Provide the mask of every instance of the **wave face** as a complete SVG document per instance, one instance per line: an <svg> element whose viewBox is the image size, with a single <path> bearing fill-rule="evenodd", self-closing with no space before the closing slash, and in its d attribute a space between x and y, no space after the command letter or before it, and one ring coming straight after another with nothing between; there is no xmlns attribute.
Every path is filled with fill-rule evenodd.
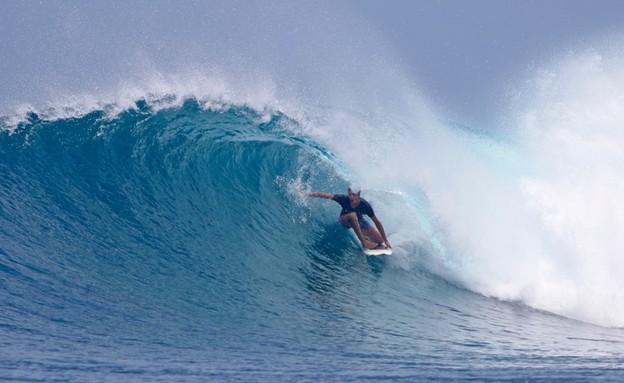
<svg viewBox="0 0 624 383"><path fill-rule="evenodd" d="M100 109L68 117L50 118L34 113L0 133L0 344L0 379L24 381L242 381L479 380L515 380L519 375L561 381L600 373L602 378L617 380L624 336L620 330L598 327L529 308L521 303L507 303L470 292L450 267L454 251L436 226L436 216L422 198L427 189L402 194L378 187L366 191L392 236L397 256L385 259L364 258L352 238L336 223L337 207L325 200L302 200L294 190L299 187L335 192L345 190L359 170L357 160L367 163L367 156L350 156L348 147L334 137L332 151L306 123L281 113L230 105L211 107L191 97L179 105L161 108L145 100L114 116ZM379 170L369 162L365 170Z"/></svg>

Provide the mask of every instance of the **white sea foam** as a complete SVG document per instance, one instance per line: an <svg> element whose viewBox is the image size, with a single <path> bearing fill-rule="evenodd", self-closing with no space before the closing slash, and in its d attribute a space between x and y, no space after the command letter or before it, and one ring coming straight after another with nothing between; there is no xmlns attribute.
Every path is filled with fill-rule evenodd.
<svg viewBox="0 0 624 383"><path fill-rule="evenodd" d="M179 107L185 100L195 99L206 109L222 109L234 106L244 106L261 112L271 111L277 104L274 85L268 76L255 76L251 78L245 78L229 76L220 71L206 70L202 71L196 70L164 75L156 70L148 70L140 79L119 83L108 91L74 94L70 92L59 92L43 104L24 104L17 107L12 115L4 117L9 128L27 120L31 112L46 120L78 118L94 111L105 111L109 117L113 117L124 111L136 108L138 101L145 101L155 111L166 108Z"/></svg>
<svg viewBox="0 0 624 383"><path fill-rule="evenodd" d="M419 259L434 271L477 292L504 300L520 301L528 305L572 318L606 326L624 326L624 218L620 201L624 189L624 59L614 50L602 52L595 49L566 55L531 73L515 99L500 131L482 135L454 127L440 120L438 112L405 81L396 76L391 83L396 94L364 111L333 109L305 131L333 150L351 171L351 177L369 191L397 191L420 202L406 207L383 196L381 214L386 213L386 220L407 223L401 228L395 228L402 249L430 249L434 253Z"/></svg>
<svg viewBox="0 0 624 383"><path fill-rule="evenodd" d="M569 55L552 67L539 73L527 93L531 96L519 111L520 144L538 172L522 178L520 183L527 210L538 217L538 233L541 237L542 253L535 265L535 273L524 277L533 281L519 296L529 304L579 319L610 326L624 326L624 280L620 277L624 271L624 210L620 199L624 192L624 111L624 57L612 50L603 52L595 49Z"/></svg>

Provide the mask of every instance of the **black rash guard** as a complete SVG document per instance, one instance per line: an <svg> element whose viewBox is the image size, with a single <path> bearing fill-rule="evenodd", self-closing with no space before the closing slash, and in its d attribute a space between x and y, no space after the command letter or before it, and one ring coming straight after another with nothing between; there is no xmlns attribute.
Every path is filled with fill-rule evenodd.
<svg viewBox="0 0 624 383"><path fill-rule="evenodd" d="M355 212L359 217L365 214L372 218L375 214L370 204L364 199L360 197L360 203L355 209L351 207L349 198L347 195L335 194L332 199L337 202L341 205L342 209L340 216L351 212Z"/></svg>

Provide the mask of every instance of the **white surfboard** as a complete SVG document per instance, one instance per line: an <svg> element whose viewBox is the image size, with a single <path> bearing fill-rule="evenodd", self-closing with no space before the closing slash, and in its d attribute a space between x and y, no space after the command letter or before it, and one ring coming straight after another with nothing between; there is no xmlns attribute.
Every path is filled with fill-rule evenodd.
<svg viewBox="0 0 624 383"><path fill-rule="evenodd" d="M375 248L371 249L363 249L363 252L368 256L380 256L391 255L392 253L392 249L382 245L380 245Z"/></svg>
<svg viewBox="0 0 624 383"><path fill-rule="evenodd" d="M375 247L377 248L369 249L365 249L361 247L361 244L355 233L353 229L349 229L349 233L350 232L352 236L360 246L365 255L370 256L378 256L391 255L392 253L392 249L382 245Z"/></svg>

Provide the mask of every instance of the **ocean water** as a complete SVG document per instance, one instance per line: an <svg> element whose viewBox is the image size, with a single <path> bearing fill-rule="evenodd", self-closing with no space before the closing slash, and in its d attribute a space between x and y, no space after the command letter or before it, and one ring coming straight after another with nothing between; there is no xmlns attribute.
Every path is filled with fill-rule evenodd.
<svg viewBox="0 0 624 383"><path fill-rule="evenodd" d="M302 120L279 111L169 96L159 102L142 100L118 112L105 107L78 113L29 112L17 119L4 118L0 142L0 381L90 382L349 381L621 381L624 377L624 331L617 301L605 307L590 306L577 292L575 305L548 305L565 286L553 290L554 298L536 299L546 281L532 275L545 270L527 270L537 253L514 262L519 253L500 254L499 270L490 270L489 258L456 249L462 231L446 225L434 182L392 183L395 173L375 184L358 179L359 162L350 161L345 142L314 133L317 120ZM296 188L339 193L358 181L385 225L396 252L387 258L365 258L350 235L335 221L340 207L330 201L301 199ZM483 173L505 171L508 178L537 173L502 142L455 125L441 126L437 139L454 142L481 159ZM489 176L476 173L466 187ZM542 265L561 255L542 255ZM590 278L578 270L578 282ZM385 168L367 164L369 172ZM616 299L620 291L605 291ZM506 182L495 179L490 188ZM515 273L529 273L518 281Z"/></svg>
<svg viewBox="0 0 624 383"><path fill-rule="evenodd" d="M0 100L0 382L624 382L624 144L624 49L617 19L603 29L586 29L617 6L605 2L582 24L585 5L517 3L493 8L491 2L396 3L394 7L350 1L282 2L86 2L66 0L62 2L5 2L0 17ZM365 257L352 236L337 223L340 207L332 201L302 197L298 190L344 193L350 187L361 189L385 227L395 251L391 257ZM582 42L555 39L573 29ZM468 97L464 106L445 104Z"/></svg>

